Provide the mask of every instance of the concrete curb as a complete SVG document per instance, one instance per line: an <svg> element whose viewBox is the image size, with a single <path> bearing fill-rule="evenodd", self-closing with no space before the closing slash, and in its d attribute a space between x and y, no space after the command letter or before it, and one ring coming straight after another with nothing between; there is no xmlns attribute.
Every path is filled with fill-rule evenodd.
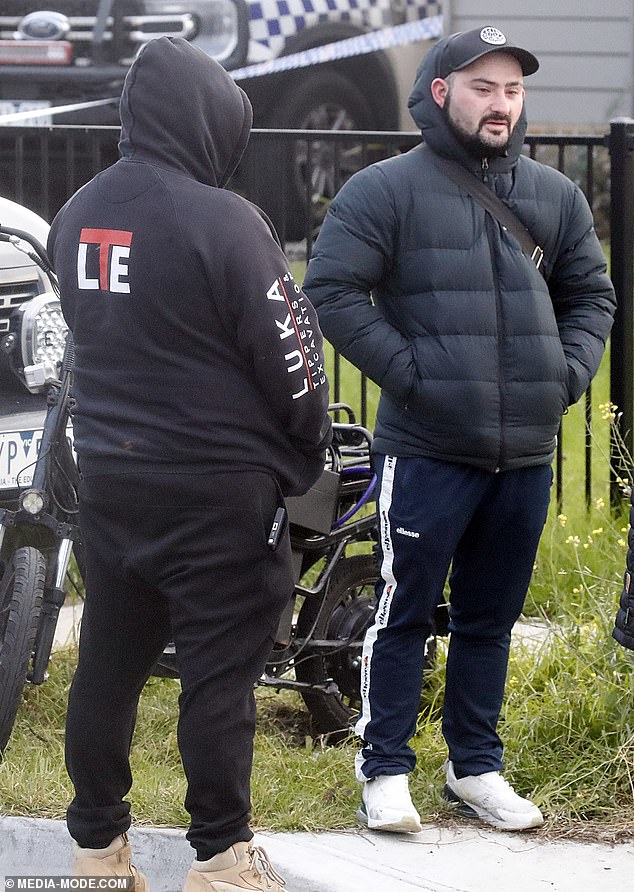
<svg viewBox="0 0 634 892"><path fill-rule="evenodd" d="M255 841L266 849L275 868L286 878L288 892L450 892L584 892L596 889L606 892L622 892L631 887L634 870L634 843L611 845L592 843L549 841L527 834L507 834L474 826L448 828L426 825L421 833L404 835L380 834L364 831L309 833L258 833ZM68 876L72 857L70 840L63 822L41 819L0 817L0 875ZM130 832L136 863L149 878L153 892L179 892L193 856L183 830L136 827Z"/></svg>

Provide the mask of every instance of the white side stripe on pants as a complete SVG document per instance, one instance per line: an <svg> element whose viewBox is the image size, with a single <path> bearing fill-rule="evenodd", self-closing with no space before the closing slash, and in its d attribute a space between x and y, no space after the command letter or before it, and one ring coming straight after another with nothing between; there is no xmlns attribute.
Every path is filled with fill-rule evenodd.
<svg viewBox="0 0 634 892"><path fill-rule="evenodd" d="M383 471L379 496L379 528L382 553L381 576L384 581L384 588L375 615L373 623L368 629L365 636L362 655L360 687L362 706L361 715L355 727L355 733L363 739L366 726L371 719L371 711L369 694L370 688L370 671L373 648L379 631L387 626L393 597L398 585L393 573L393 553L389 515L392 500L393 484L397 461L396 456L386 456Z"/></svg>

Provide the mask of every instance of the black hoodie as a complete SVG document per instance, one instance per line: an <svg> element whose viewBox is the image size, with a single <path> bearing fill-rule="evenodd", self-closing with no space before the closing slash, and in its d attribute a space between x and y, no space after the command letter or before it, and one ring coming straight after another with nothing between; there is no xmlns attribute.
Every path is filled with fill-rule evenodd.
<svg viewBox="0 0 634 892"><path fill-rule="evenodd" d="M293 280L286 260L264 216L250 203L222 187L236 168L248 141L252 119L250 101L220 65L182 39L158 38L145 45L128 73L121 100L120 160L77 192L53 220L48 246L61 283L63 312L76 340L74 438L84 474L182 470L204 473L245 467L273 472L288 495L303 493L321 473L330 427L321 335L313 308Z"/></svg>

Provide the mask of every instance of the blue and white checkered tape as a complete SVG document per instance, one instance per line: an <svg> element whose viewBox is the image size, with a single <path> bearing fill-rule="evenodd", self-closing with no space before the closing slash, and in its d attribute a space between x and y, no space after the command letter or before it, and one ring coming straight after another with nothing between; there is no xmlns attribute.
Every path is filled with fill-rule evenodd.
<svg viewBox="0 0 634 892"><path fill-rule="evenodd" d="M247 62L254 63L278 57L283 52L288 38L308 28L312 28L324 23L348 22L369 30L378 30L395 24L392 4L386 0L254 0L249 3L249 30L250 38ZM441 0L405 0L400 11L405 22L429 18L441 14Z"/></svg>
<svg viewBox="0 0 634 892"><path fill-rule="evenodd" d="M436 38L442 36L442 16L434 16L429 18L369 32L339 41L231 71L230 73L235 80L241 80L348 58L415 42L426 39Z"/></svg>

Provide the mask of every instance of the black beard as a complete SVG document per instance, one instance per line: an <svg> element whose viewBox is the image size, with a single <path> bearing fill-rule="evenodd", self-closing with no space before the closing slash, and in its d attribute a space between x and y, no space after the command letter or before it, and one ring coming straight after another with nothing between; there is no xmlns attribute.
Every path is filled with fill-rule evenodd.
<svg viewBox="0 0 634 892"><path fill-rule="evenodd" d="M494 157L504 157L507 153L510 145L512 134L510 131L509 138L506 143L499 145L492 145L484 141L477 135L468 133L453 121L449 113L450 103L450 98L448 95L443 110L450 129L460 143L470 155L478 159L485 157L489 158Z"/></svg>

